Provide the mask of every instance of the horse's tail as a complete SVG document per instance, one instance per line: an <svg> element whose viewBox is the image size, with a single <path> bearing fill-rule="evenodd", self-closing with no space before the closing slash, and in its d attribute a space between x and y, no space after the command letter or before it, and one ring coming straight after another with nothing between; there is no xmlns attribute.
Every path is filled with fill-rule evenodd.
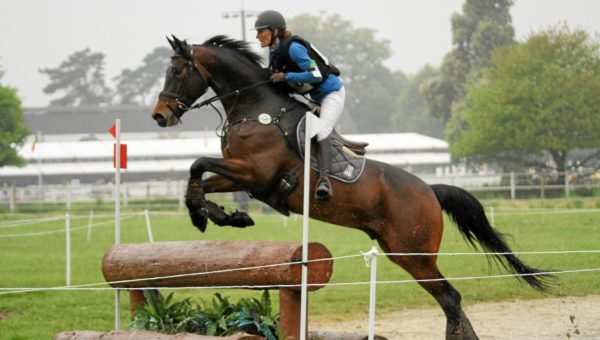
<svg viewBox="0 0 600 340"><path fill-rule="evenodd" d="M537 290L542 291L546 290L553 277L548 274L542 274L541 270L528 266L514 255L504 239L503 235L492 228L488 221L481 203L472 194L458 187L440 184L436 184L431 186L441 206L442 210L446 212L456 224L463 237L475 248L477 248L475 241L481 244L483 250L492 253L496 253L492 256L505 268L515 274L519 274L518 278L525 281L532 287Z"/></svg>

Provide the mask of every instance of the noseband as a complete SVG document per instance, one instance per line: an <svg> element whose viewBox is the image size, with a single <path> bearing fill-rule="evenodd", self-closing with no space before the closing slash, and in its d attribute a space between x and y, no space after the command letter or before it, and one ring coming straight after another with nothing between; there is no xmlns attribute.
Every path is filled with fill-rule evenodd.
<svg viewBox="0 0 600 340"><path fill-rule="evenodd" d="M190 81L191 75L195 70L207 85L207 89L210 85L210 78L206 75L203 74L203 73L193 61L193 56L185 56L178 54L174 56L184 57L187 61L187 72L176 93L171 92L167 91L161 91L159 94L159 98L167 98L173 100L177 105L175 108L167 103L167 107L171 110L176 117L179 118L186 112L195 108L195 106L190 106L186 105L184 101L185 93Z"/></svg>

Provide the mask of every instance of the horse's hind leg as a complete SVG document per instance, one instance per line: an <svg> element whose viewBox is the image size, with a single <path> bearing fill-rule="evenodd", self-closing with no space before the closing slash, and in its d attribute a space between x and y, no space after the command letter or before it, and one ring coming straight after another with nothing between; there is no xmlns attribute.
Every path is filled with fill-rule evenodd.
<svg viewBox="0 0 600 340"><path fill-rule="evenodd" d="M443 310L447 320L446 335L446 339L478 339L478 338L461 306L461 297L459 293L443 276L439 271L436 264L436 256L389 256L390 260L402 267L414 277L422 287L434 297ZM386 249L382 241L380 244L386 252L396 252L394 249Z"/></svg>

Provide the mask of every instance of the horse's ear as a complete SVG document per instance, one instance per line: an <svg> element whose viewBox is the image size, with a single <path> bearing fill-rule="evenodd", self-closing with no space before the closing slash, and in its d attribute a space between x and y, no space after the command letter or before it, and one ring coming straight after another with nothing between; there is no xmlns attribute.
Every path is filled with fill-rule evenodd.
<svg viewBox="0 0 600 340"><path fill-rule="evenodd" d="M173 40L175 44L178 48L181 48L182 44L182 41L176 37L177 36L172 35Z"/></svg>
<svg viewBox="0 0 600 340"><path fill-rule="evenodd" d="M170 39L169 39L168 35L166 38L173 50L176 50L177 48L177 46L176 46L174 41Z"/></svg>

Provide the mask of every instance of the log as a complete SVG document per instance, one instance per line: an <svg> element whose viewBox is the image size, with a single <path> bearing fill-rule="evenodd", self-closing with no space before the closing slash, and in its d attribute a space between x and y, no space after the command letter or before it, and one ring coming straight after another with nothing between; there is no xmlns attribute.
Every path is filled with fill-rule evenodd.
<svg viewBox="0 0 600 340"><path fill-rule="evenodd" d="M135 244L117 244L111 247L104 256L102 268L104 277L112 287L128 288L153 287L247 286L248 289L256 286L272 286L299 285L301 281L301 272L302 246L298 243L258 241L253 242L237 241L179 241ZM325 260L309 263L308 283L316 286L308 286L309 290L316 290L329 281L332 274L333 260ZM309 260L332 258L331 254L321 243L309 243ZM225 270L280 264L284 265L262 268L231 271ZM208 273L164 279L149 279L159 277L190 274L195 273ZM141 281L118 283L112 281L137 280L146 279ZM299 287L288 287L293 290L301 290ZM210 272L222 271L218 273Z"/></svg>
<svg viewBox="0 0 600 340"><path fill-rule="evenodd" d="M187 333L180 333L172 335L160 333L139 330L137 331L112 331L108 332L86 331L65 331L54 335L53 340L255 340L266 339L263 337L248 334L240 333L226 337L207 336Z"/></svg>

